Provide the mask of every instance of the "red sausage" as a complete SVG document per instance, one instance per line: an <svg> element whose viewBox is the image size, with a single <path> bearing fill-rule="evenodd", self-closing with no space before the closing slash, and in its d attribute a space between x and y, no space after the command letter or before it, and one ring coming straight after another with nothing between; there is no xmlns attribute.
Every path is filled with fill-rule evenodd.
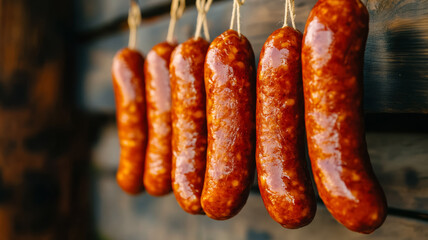
<svg viewBox="0 0 428 240"><path fill-rule="evenodd" d="M253 50L247 38L233 30L228 30L215 39L210 45L205 62L205 83L207 98L207 117L208 137L207 164L201 202L203 209L208 216L214 219L221 220L231 218L239 212L247 201L254 174L255 156L254 146L255 140L255 63Z"/></svg>
<svg viewBox="0 0 428 240"><path fill-rule="evenodd" d="M144 62L143 56L137 51L127 48L119 51L114 58L112 68L113 85L114 89L116 104L116 112L120 145L121 149L120 154L120 161L117 176L117 182L124 191L134 195L144 190L143 181L143 174L144 162L147 139L147 125L145 99L143 66Z"/></svg>
<svg viewBox="0 0 428 240"><path fill-rule="evenodd" d="M256 120L257 132L256 157L258 180L261 196L268 211L272 218L286 228L298 228L310 224L316 212L316 204L314 192L306 165L305 148L304 114L301 63L301 49L302 33L290 27L284 27L273 32L269 37L262 48L258 70L257 87L257 101Z"/></svg>
<svg viewBox="0 0 428 240"><path fill-rule="evenodd" d="M181 207L187 212L193 214L202 214L203 212L200 201L202 191L205 172L207 140L206 109L204 78L204 61L209 46L208 42L201 38L196 39L192 38L181 44L175 49L172 55L170 67L171 79L172 103L172 117L173 135L172 139L173 157L172 174L173 190L176 198Z"/></svg>
<svg viewBox="0 0 428 240"><path fill-rule="evenodd" d="M170 57L175 45L165 42L154 46L147 56L144 69L146 84L147 107L149 136L146 156L144 178L144 185L148 193L155 196L161 196L167 194L172 191L171 182L172 148L171 143L172 132L171 119L171 96L169 70Z"/></svg>
<svg viewBox="0 0 428 240"><path fill-rule="evenodd" d="M364 53L368 32L368 12L364 5L358 0L319 0L313 9L307 22L303 43L302 54L303 80L305 104L305 118L307 133L308 148L315 180L319 193L327 208L337 220L351 230L363 233L370 233L380 226L385 220L387 209L385 195L373 172L366 146L362 100L363 94L363 69Z"/></svg>

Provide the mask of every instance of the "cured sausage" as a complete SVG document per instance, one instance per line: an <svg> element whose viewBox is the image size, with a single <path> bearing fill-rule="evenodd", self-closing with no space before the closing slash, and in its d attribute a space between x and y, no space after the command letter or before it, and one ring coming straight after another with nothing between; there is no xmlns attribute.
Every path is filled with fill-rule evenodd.
<svg viewBox="0 0 428 240"><path fill-rule="evenodd" d="M119 166L116 177L118 183L123 190L131 194L136 194L144 190L143 181L143 173L145 154L147 139L147 124L144 85L143 67L144 61L143 57L138 51L127 48L124 48L115 55L112 66L112 74L116 105L116 111L118 130L120 145L120 159Z"/></svg>
<svg viewBox="0 0 428 240"><path fill-rule="evenodd" d="M201 202L203 209L208 216L214 219L221 220L231 218L241 210L247 200L254 175L255 159L255 90L256 80L254 55L251 45L245 36L239 34L233 30L228 30L212 41L207 54L205 64L205 83L207 98L207 121L208 135L207 164Z"/></svg>
<svg viewBox="0 0 428 240"><path fill-rule="evenodd" d="M337 220L351 230L363 233L370 233L380 226L384 221L387 212L386 199L382 189L374 174L366 147L362 99L363 95L363 71L364 53L368 32L368 12L364 5L358 0L319 0L311 12L305 30L302 53L303 80L305 104L305 119L309 154L311 161L314 178L320 195L327 208Z"/></svg>
<svg viewBox="0 0 428 240"><path fill-rule="evenodd" d="M172 176L173 190L176 198L180 206L187 212L193 214L202 214L203 212L200 201L202 191L205 172L207 140L206 108L204 78L204 63L209 44L206 40L199 38L196 39L192 38L177 46L171 57L170 69L171 77L172 105L172 124L173 128L172 141L173 155Z"/></svg>
<svg viewBox="0 0 428 240"><path fill-rule="evenodd" d="M171 121L171 95L169 69L170 57L175 45L171 44L167 42L163 42L154 46L148 54L144 67L144 71L146 82L147 110L148 118L148 130L149 136L146 156L144 176L144 185L148 193L155 196L162 196L172 191L171 182L172 149L171 144L172 130Z"/></svg>
<svg viewBox="0 0 428 240"><path fill-rule="evenodd" d="M302 33L290 27L284 27L273 32L266 41L261 51L257 79L257 99L256 122L257 130L256 159L259 189L265 205L272 218L286 228L298 228L308 224L312 221L316 211L316 204L314 192L306 165L305 151L304 106L302 83L301 60L301 49Z"/></svg>

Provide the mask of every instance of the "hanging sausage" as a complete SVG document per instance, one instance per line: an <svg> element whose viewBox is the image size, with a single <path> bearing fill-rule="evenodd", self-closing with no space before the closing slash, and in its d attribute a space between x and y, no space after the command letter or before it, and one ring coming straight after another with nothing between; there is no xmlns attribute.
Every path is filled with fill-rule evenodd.
<svg viewBox="0 0 428 240"><path fill-rule="evenodd" d="M286 1L284 26L271 34L265 43L261 51L257 79L257 103L256 118L257 132L256 159L259 189L264 203L271 217L286 228L298 228L310 223L314 217L316 210L316 204L314 192L306 164L304 118L304 105L302 83L301 60L301 48L302 34L295 28L294 13L294 1ZM287 26L287 12L290 12L293 27Z"/></svg>
<svg viewBox="0 0 428 240"><path fill-rule="evenodd" d="M143 191L143 171L147 138L147 127L146 110L143 68L144 60L142 54L136 50L136 31L141 19L139 5L132 1L128 19L130 30L129 46L119 51L115 56L113 60L112 71L113 83L116 105L116 112L118 129L120 148L120 158L119 167L117 173L117 182L124 191L133 194L137 194Z"/></svg>
<svg viewBox="0 0 428 240"><path fill-rule="evenodd" d="M207 138L205 88L204 83L204 64L205 58L209 45L209 36L207 26L206 15L213 0L197 0L196 5L198 12L195 36L189 39L176 47L171 57L170 71L171 75L172 107L172 120L173 132L172 136L173 159L172 174L173 190L176 198L180 206L187 212L193 214L203 214L201 203L201 196L205 174L206 158ZM201 27L205 26L204 30L206 40L200 37Z"/></svg>
<svg viewBox="0 0 428 240"><path fill-rule="evenodd" d="M311 161L314 178L321 198L332 215L340 222L351 230L364 233L370 233L380 226L384 221L387 213L386 200L384 193L374 174L368 153L365 139L363 105L363 73L364 53L368 32L369 19L367 10L360 0L319 0L311 12L305 28L302 51L303 84L305 103L305 119L309 154Z"/></svg>
<svg viewBox="0 0 428 240"><path fill-rule="evenodd" d="M246 1L242 0L234 0L234 10L232 14L231 28L213 40L208 50L205 62L205 84L207 99L207 119L208 137L207 160L205 178L201 201L203 209L208 216L214 219L221 220L229 219L238 213L246 203L253 180L255 163L254 157L255 133L255 90L256 84L254 55L251 44L245 36L240 33L240 6ZM236 13L237 17L237 27L238 31L232 30Z"/></svg>
<svg viewBox="0 0 428 240"><path fill-rule="evenodd" d="M171 17L170 26L168 31L167 40L154 46L147 55L147 59L144 66L144 71L146 82L146 91L148 123L148 141L144 173L144 185L147 192L152 195L157 196L162 196L167 194L172 191L171 179L172 157L172 148L171 144L172 138L171 111L171 100L170 77L169 67L171 54L177 44L175 42L173 38L173 34L176 21L183 14L185 1L183 0L173 0L171 7Z"/></svg>

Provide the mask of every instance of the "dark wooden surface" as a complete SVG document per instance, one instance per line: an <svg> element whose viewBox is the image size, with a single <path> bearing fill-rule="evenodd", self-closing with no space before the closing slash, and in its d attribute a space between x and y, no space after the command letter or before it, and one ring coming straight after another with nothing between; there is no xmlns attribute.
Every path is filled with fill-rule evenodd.
<svg viewBox="0 0 428 240"><path fill-rule="evenodd" d="M31 240L84 239L88 236L91 228L88 175L88 140L84 119L74 114L71 105L69 89L72 75L66 66L72 62L67 59L66 49L70 46L68 41L71 15L68 9L72 7L71 1L38 0L0 0L0 239L4 240L27 239Z"/></svg>
<svg viewBox="0 0 428 240"><path fill-rule="evenodd" d="M428 4L428 0L369 0L367 4L370 14L370 30L365 59L365 111L371 113L428 113ZM77 92L81 107L89 111L114 112L114 103L109 68L115 52L127 44L128 34L125 30L100 38L82 42L78 49L80 58L78 60L78 80L81 86ZM270 33L281 26L283 17L283 0L248 0L242 8L242 32L250 39L257 57L264 42ZM147 53L152 46L165 39L169 19L167 13L153 21L142 25L139 31L138 48ZM229 27L231 8L231 1L222 1L214 4L208 15L211 37L217 36ZM194 32L196 10L192 7L187 9L183 17L177 24L177 39L181 42L192 36ZM297 26L302 32L308 15L316 0L302 0L296 2Z"/></svg>

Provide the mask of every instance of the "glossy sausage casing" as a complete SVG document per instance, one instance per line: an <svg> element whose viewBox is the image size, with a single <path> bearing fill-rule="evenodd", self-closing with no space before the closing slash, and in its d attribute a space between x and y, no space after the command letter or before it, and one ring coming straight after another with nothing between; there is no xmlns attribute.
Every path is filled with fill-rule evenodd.
<svg viewBox="0 0 428 240"><path fill-rule="evenodd" d="M171 77L172 105L172 122L173 130L172 145L173 151L172 182L173 190L176 198L181 207L187 212L193 214L202 214L203 212L200 201L202 191L205 172L206 160L207 136L205 91L204 80L204 63L206 54L209 46L208 42L201 38L196 39L192 38L176 47L171 57L170 71Z"/></svg>
<svg viewBox="0 0 428 240"><path fill-rule="evenodd" d="M256 158L259 188L262 198L267 209L272 218L286 228L298 228L308 224L312 221L316 211L316 204L314 192L306 165L305 148L304 113L304 107L301 66L301 49L302 33L290 27L284 27L273 32L269 37L261 50L257 81L257 100L256 121L257 131Z"/></svg>
<svg viewBox="0 0 428 240"><path fill-rule="evenodd" d="M119 134L120 148L120 160L117 175L117 180L122 189L131 194L136 194L143 191L143 174L144 162L147 139L147 124L145 98L144 81L143 67L144 61L143 56L137 51L126 48L119 51L114 58L112 68L113 85L115 94L117 122Z"/></svg>
<svg viewBox="0 0 428 240"><path fill-rule="evenodd" d="M205 62L205 83L207 98L207 116L208 138L207 162L204 186L202 196L202 207L206 214L213 219L222 220L230 218L237 214L242 208L246 202L253 179L255 162L255 146L255 68L254 55L251 45L244 35L239 36L235 30L228 30L215 39L210 45Z"/></svg>
<svg viewBox="0 0 428 240"><path fill-rule="evenodd" d="M162 196L172 191L171 182L172 148L171 143L172 137L171 114L171 95L169 70L170 56L176 45L164 42L154 46L148 54L144 67L146 87L148 123L149 136L146 156L144 178L144 185L148 193L155 196Z"/></svg>
<svg viewBox="0 0 428 240"><path fill-rule="evenodd" d="M386 216L386 201L384 193L373 172L366 146L362 103L363 91L363 71L364 53L368 32L368 12L364 5L358 0L319 0L313 9L307 22L303 43L302 54L303 79L305 103L305 117L309 155L311 160L314 177L319 193L327 208L337 220L351 230L364 233L370 233L382 224Z"/></svg>

